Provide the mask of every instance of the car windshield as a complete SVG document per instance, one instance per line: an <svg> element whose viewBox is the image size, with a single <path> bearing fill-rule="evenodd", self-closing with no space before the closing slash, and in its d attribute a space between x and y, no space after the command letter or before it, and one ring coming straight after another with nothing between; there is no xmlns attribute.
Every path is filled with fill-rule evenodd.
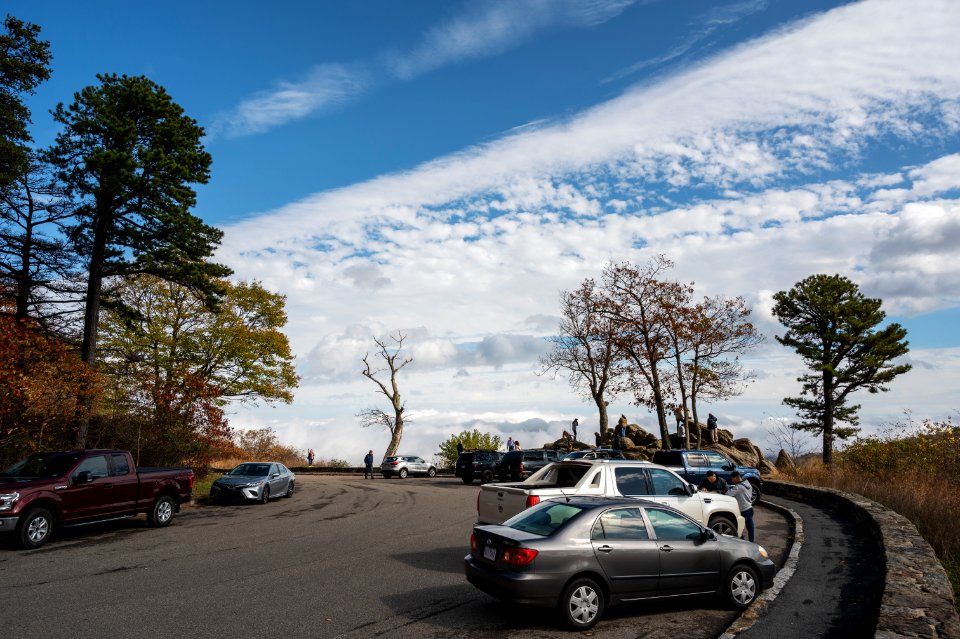
<svg viewBox="0 0 960 639"><path fill-rule="evenodd" d="M566 460L569 459L578 459L583 457L587 455L588 451L577 451L566 454L562 459Z"/></svg>
<svg viewBox="0 0 960 639"><path fill-rule="evenodd" d="M525 510L504 522L502 525L521 531L544 536L552 535L564 525L585 510L578 506L560 502L547 501Z"/></svg>
<svg viewBox="0 0 960 639"><path fill-rule="evenodd" d="M80 456L80 452L70 453L40 453L32 455L18 462L1 473L0 476L24 479L29 478L54 478L63 476L76 462Z"/></svg>
<svg viewBox="0 0 960 639"><path fill-rule="evenodd" d="M243 463L231 470L228 474L238 476L267 476L270 468L270 464L258 463Z"/></svg>

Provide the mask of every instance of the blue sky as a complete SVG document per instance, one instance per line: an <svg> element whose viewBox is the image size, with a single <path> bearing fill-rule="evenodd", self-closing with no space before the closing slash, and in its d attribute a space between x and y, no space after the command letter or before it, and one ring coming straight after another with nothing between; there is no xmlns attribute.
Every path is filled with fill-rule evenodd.
<svg viewBox="0 0 960 639"><path fill-rule="evenodd" d="M31 100L37 144L47 144L56 132L46 111L105 72L147 75L162 85L208 131L207 146L214 158L212 180L200 188L196 214L226 231L220 260L288 296L289 333L304 380L293 406L236 409L237 427L272 426L292 444L358 461L364 449L385 446L386 434L356 429L355 412L378 401L371 383L359 376L359 361L377 336L404 331L416 362L405 371L409 411L417 417L404 439L410 452L430 456L449 434L471 426L543 443L574 417L587 424L596 418L565 384L534 375L545 338L556 325L559 292L598 274L608 260L643 261L662 251L676 262L675 276L696 282L699 293L746 296L770 344L750 358L762 377L743 397L713 409L735 433L763 441L773 421L788 414L779 399L795 392L799 364L772 340L778 329L769 312L772 294L815 272L841 272L884 301L890 316L908 327L915 369L887 394L862 398L864 428L874 431L906 411L936 418L955 412L960 366L960 266L955 265L960 225L960 7L947 0L869 0L865 2L553 0L448 2L200 3L41 3L11 0L4 10L40 25L54 50L54 76ZM612 408L649 427L653 418L621 398Z"/></svg>

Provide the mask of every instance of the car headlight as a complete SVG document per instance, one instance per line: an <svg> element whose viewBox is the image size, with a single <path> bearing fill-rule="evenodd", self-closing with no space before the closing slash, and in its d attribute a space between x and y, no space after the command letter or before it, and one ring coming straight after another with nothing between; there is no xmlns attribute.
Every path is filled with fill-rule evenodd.
<svg viewBox="0 0 960 639"><path fill-rule="evenodd" d="M20 497L19 493L15 492L11 493L0 494L0 511L4 511L11 510L14 504Z"/></svg>
<svg viewBox="0 0 960 639"><path fill-rule="evenodd" d="M764 558L768 558L768 554L764 547L758 545L758 550L760 555Z"/></svg>
<svg viewBox="0 0 960 639"><path fill-rule="evenodd" d="M254 482L250 482L245 484L244 483L242 487L248 488L252 488L261 486L263 482L256 481Z"/></svg>

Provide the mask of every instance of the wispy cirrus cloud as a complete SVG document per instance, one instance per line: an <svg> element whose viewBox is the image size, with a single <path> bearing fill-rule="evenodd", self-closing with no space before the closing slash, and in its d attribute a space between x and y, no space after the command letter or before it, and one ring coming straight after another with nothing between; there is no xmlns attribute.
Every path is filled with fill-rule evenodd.
<svg viewBox="0 0 960 639"><path fill-rule="evenodd" d="M486 0L469 5L466 13L430 29L418 44L408 51L384 52L369 59L345 63L328 63L316 65L300 80L285 80L246 99L230 111L219 114L208 128L209 137L237 137L262 133L274 127L340 106L386 84L410 79L448 65L495 55L521 44L545 29L568 27L579 28L595 26L614 18L635 3L645 4L654 0L511 0Z"/></svg>

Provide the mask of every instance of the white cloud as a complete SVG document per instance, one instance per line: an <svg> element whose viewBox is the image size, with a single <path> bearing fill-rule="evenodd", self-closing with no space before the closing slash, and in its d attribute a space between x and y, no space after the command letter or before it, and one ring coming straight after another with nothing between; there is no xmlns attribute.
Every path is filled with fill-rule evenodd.
<svg viewBox="0 0 960 639"><path fill-rule="evenodd" d="M288 293L289 332L306 378L295 405L281 411L334 441L365 452L379 435L366 432L351 442L332 432L332 421L349 426L357 409L376 401L373 386L359 375L359 358L373 346L372 337L412 326L409 346L417 363L404 371L404 393L422 428L408 431L411 452L431 455L437 442L470 422L504 430L540 418L550 426L595 413L570 392L565 381L534 376L560 292L598 274L608 260L640 261L662 251L676 261L676 277L695 281L699 294L745 295L755 309L758 323L769 336L779 329L770 314L772 294L815 272L848 274L893 312L925 312L960 305L960 263L954 259L960 232L960 160L951 152L883 173L854 175L852 169L880 143L915 145L956 139L960 98L960 3L872 0L838 8L741 46L686 71L631 91L562 123L534 127L403 172L314 196L227 229L220 256L243 277L258 277L266 286ZM912 390L934 417L951 409L941 390L960 384L960 357L923 354L943 367L935 374L919 366L888 394L863 399L870 420L915 405ZM760 428L761 413L795 391L798 364L770 343L757 361L766 373L743 398L721 409L748 428ZM619 403L614 410L636 416L639 411Z"/></svg>

